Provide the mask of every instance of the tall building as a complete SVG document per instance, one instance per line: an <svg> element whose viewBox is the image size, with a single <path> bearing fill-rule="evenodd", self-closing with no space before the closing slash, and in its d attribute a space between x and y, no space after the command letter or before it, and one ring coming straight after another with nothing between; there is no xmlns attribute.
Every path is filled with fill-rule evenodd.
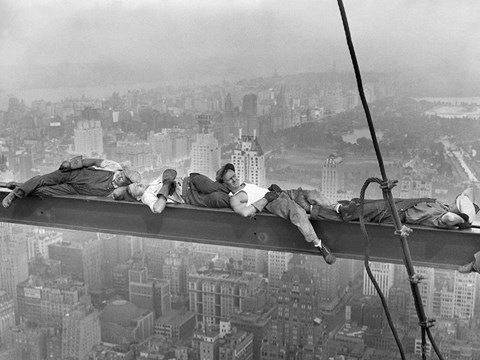
<svg viewBox="0 0 480 360"><path fill-rule="evenodd" d="M210 131L208 121L199 121L200 132L196 134L195 139L192 145L191 154L191 165L190 172L195 173L200 173L205 175L212 179L215 179L215 174L221 165L221 148L219 145L218 141L215 137L213 132Z"/></svg>
<svg viewBox="0 0 480 360"><path fill-rule="evenodd" d="M64 240L63 242L49 245L49 258L61 261L62 274L71 276L73 279L85 282L88 286L90 290L96 290L102 288L101 279L102 253L103 248L101 239L96 235L88 233L83 234L79 233L77 234L83 238L72 238L72 240Z"/></svg>
<svg viewBox="0 0 480 360"><path fill-rule="evenodd" d="M435 316L445 318L450 318L471 319L475 311L475 298L477 294L476 289L478 285L475 274L462 274L452 270L436 269L434 271L435 276L432 306L432 312Z"/></svg>
<svg viewBox="0 0 480 360"><path fill-rule="evenodd" d="M326 160L323 166L322 173L322 179L321 190L324 195L333 202L346 198L341 193L344 187L344 180L343 159L334 155L330 155Z"/></svg>
<svg viewBox="0 0 480 360"><path fill-rule="evenodd" d="M293 255L291 253L283 252L272 251L268 251L267 256L267 268L268 286L268 290L270 294L276 293L279 288L281 284L281 279L284 273L288 268L288 264Z"/></svg>
<svg viewBox="0 0 480 360"><path fill-rule="evenodd" d="M68 313L64 315L62 325L62 358L66 359L70 358L75 359L85 359L92 347L99 344L101 340L101 331L98 311L91 306L82 305L79 305Z"/></svg>
<svg viewBox="0 0 480 360"><path fill-rule="evenodd" d="M165 262L163 266L163 278L169 280L170 286L170 291L173 297L174 296L187 294L187 280L188 252L186 252L182 249L179 249L179 251L175 250L170 251L170 254L165 258Z"/></svg>
<svg viewBox="0 0 480 360"><path fill-rule="evenodd" d="M254 294L260 286L262 282L260 275L250 273L238 274L215 269L196 272L192 270L188 275L189 307L190 311L195 312L197 317L197 323L202 323L205 330L212 325L219 324L221 320L225 320L234 314L240 311L244 311L246 299Z"/></svg>
<svg viewBox="0 0 480 360"><path fill-rule="evenodd" d="M227 113L232 113L234 109L232 98L230 93L228 93L225 99L224 110Z"/></svg>
<svg viewBox="0 0 480 360"><path fill-rule="evenodd" d="M475 308L476 289L477 283L476 273L464 274L455 272L454 293L454 302L455 306L454 315L457 318L465 318L469 319L473 317Z"/></svg>
<svg viewBox="0 0 480 360"><path fill-rule="evenodd" d="M14 327L9 330L10 346L16 348L21 356L17 359L26 360L41 360L46 359L47 350L46 345L47 333L46 329L39 327L30 327L26 324L22 324L22 325Z"/></svg>
<svg viewBox="0 0 480 360"><path fill-rule="evenodd" d="M2 289L14 299L16 299L16 285L28 278L28 264L26 238L24 233L25 229L24 227L7 223L0 223L0 289Z"/></svg>
<svg viewBox="0 0 480 360"><path fill-rule="evenodd" d="M251 116L256 116L257 114L257 95L253 94L247 94L243 96L242 112L246 115Z"/></svg>
<svg viewBox="0 0 480 360"><path fill-rule="evenodd" d="M159 278L163 278L163 266L166 256L173 245L173 242L160 240L159 239L143 238L143 248L146 258L149 275L151 277Z"/></svg>
<svg viewBox="0 0 480 360"><path fill-rule="evenodd" d="M148 278L148 270L145 263L145 255L139 253L138 256L133 257L129 260L122 264L118 264L113 268L112 275L112 286L116 291L123 299L128 300L129 298L129 289L130 275L134 281L138 282L142 282L142 280ZM138 271L145 273L143 274L138 274Z"/></svg>
<svg viewBox="0 0 480 360"><path fill-rule="evenodd" d="M230 160L235 167L237 177L243 181L255 184L262 187L266 187L266 178L265 159L263 151L258 141L256 134L252 136L242 135L240 133L240 136L235 143L233 153Z"/></svg>
<svg viewBox="0 0 480 360"><path fill-rule="evenodd" d="M434 292L435 289L434 284L435 278L434 273L434 269L432 268L416 266L415 269L415 273L422 276L422 280L418 283L418 287L422 301L423 306L425 310L426 314L431 314L433 310L433 306ZM413 319L417 318L417 314L414 302L409 302L409 314Z"/></svg>
<svg viewBox="0 0 480 360"><path fill-rule="evenodd" d="M318 261L317 257L305 257L301 255L294 255L288 267L299 266L295 264L301 263L309 274L311 274L318 297L318 308L325 314L333 314L338 305L342 300L341 296L346 292L351 276L348 271L349 260L343 259L338 259L336 263L332 265L328 265L324 262Z"/></svg>
<svg viewBox="0 0 480 360"><path fill-rule="evenodd" d="M253 249L247 248L242 248L242 270L249 272L262 273L266 273L266 268L268 253L264 250Z"/></svg>
<svg viewBox="0 0 480 360"><path fill-rule="evenodd" d="M20 283L17 286L18 317L23 322L29 320L39 323L44 322L53 322L61 325L63 316L74 308L79 302L90 303L90 298L87 293L87 286L82 282L74 281L66 277L58 277L54 279L44 279L33 276L27 280Z"/></svg>
<svg viewBox="0 0 480 360"><path fill-rule="evenodd" d="M43 228L35 228L33 233L28 234L27 238L28 260L35 258L36 256L40 256L44 259L49 259L48 248L49 244L54 244L61 243L63 239L62 233L57 231L47 230Z"/></svg>
<svg viewBox="0 0 480 360"><path fill-rule="evenodd" d="M388 298L389 290L393 286L394 274L394 265L392 264L377 262L370 262L370 267L373 274L382 292L386 298ZM376 290L367 273L365 269L364 273L363 288L363 295L377 295Z"/></svg>
<svg viewBox="0 0 480 360"><path fill-rule="evenodd" d="M13 298L3 290L0 290L0 348L4 347L7 343L7 334L9 329L15 325L15 303Z"/></svg>
<svg viewBox="0 0 480 360"><path fill-rule="evenodd" d="M220 335L218 331L206 331L204 332L195 332L192 341L192 347L197 359L206 360L218 360L219 345L220 339Z"/></svg>
<svg viewBox="0 0 480 360"><path fill-rule="evenodd" d="M155 279L147 280L142 279L138 282L132 281L132 277L130 277L129 288L129 300L138 307L143 309L147 309L153 312L156 319L171 310L171 306L170 285L168 280L162 279Z"/></svg>
<svg viewBox="0 0 480 360"><path fill-rule="evenodd" d="M82 155L88 156L97 155L95 156L102 155L104 151L103 146L103 132L100 120L82 120L77 122L76 127L74 130L74 145L75 153Z"/></svg>
<svg viewBox="0 0 480 360"><path fill-rule="evenodd" d="M270 306L263 311L251 312L247 312L236 314L232 317L232 325L238 329L253 334L253 359L261 359L261 348L263 339L267 337L268 332L273 315L277 310L276 306Z"/></svg>
<svg viewBox="0 0 480 360"><path fill-rule="evenodd" d="M311 273L306 270L302 262L297 262L282 276L281 285L277 294L277 304L278 310L272 321L272 329L269 335L269 339L275 339L280 348L288 349L288 354L287 358L294 359L305 359L309 358L313 359L321 354L323 334L324 328L321 324L321 311L319 307L318 297L321 295L317 290Z"/></svg>

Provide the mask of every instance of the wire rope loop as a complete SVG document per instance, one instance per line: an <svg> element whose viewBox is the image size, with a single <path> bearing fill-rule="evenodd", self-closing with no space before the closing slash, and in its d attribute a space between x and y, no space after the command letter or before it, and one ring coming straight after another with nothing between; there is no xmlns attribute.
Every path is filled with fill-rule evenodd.
<svg viewBox="0 0 480 360"><path fill-rule="evenodd" d="M383 191L387 191L391 190L397 185L398 181L399 180L388 180L388 179L381 182L380 187Z"/></svg>
<svg viewBox="0 0 480 360"><path fill-rule="evenodd" d="M426 318L425 321L421 321L419 322L419 326L425 329L427 329L435 326L436 319L430 318L432 319Z"/></svg>
<svg viewBox="0 0 480 360"><path fill-rule="evenodd" d="M395 230L394 233L395 235L403 237L408 237L411 232L413 232L413 229L410 228L405 225L402 225L402 228L398 230Z"/></svg>
<svg viewBox="0 0 480 360"><path fill-rule="evenodd" d="M417 284L422 280L426 278L422 275L419 274L415 274L409 277L410 284L411 283L413 284Z"/></svg>

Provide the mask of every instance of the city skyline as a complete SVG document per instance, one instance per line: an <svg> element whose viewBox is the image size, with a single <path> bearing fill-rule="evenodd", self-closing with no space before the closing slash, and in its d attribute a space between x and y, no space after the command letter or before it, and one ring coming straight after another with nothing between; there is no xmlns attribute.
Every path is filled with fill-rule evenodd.
<svg viewBox="0 0 480 360"><path fill-rule="evenodd" d="M0 1L0 181L21 181L56 170L66 160L79 155L112 160L139 172L145 185L169 168L177 169L177 179L198 172L214 179L221 164L234 163L239 179L266 187L272 184L288 189L318 189L333 202L357 197L365 180L379 173L349 57L336 1L213 0L189 1L152 0L20 1ZM338 256L337 262L328 266L311 248L296 228L269 214L243 219L229 210L194 209L192 205L168 205L161 215L141 204L114 203L114 199L47 197L18 200L5 213L17 216L22 206L40 202L34 213L61 227L81 224L88 232L5 223L0 223L0 360L82 359L140 360L150 355L180 360L297 360L355 358L384 359L399 356L382 305L361 261L360 230L353 224L335 223L342 235L322 233L322 239ZM400 181L391 193L398 198L434 197L448 204L468 185L480 190L480 73L478 69L480 27L475 24L480 4L471 0L457 4L446 0L430 3L396 0L389 2L345 0L345 5L363 77L365 95L372 112L389 177ZM414 227L412 254L418 264L431 263L433 267L415 266L422 301L429 319L437 317L433 335L447 359L459 355L480 360L480 276L452 270L467 248L463 240L477 235L478 223L468 230L443 230ZM417 312L399 244L388 226L368 225L381 230L373 241L371 268L380 285L409 359L417 359L422 350ZM366 198L381 198L381 189L369 189ZM317 235L327 224L312 219ZM387 246L394 264L382 252ZM435 235L418 241L417 234ZM108 225L101 229L96 217Z"/></svg>

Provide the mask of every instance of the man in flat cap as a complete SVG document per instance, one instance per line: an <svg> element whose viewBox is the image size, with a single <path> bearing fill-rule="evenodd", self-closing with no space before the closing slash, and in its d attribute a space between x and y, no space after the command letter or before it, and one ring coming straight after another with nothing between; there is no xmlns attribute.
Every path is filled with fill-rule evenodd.
<svg viewBox="0 0 480 360"><path fill-rule="evenodd" d="M40 196L45 195L49 196L72 195L101 196L107 197L113 193L115 189L137 182L141 182L141 177L139 173L131 169L126 165L122 165L114 161L102 159L90 159L79 156L68 161L64 161L61 165L59 169L48 174L35 176L22 184L12 183L6 185L13 190L3 200L1 205L5 208L10 207L13 201L32 195Z"/></svg>
<svg viewBox="0 0 480 360"><path fill-rule="evenodd" d="M216 180L221 183L225 184L230 191L230 205L233 210L240 215L246 217L251 217L265 209L271 213L288 220L297 227L304 237L306 241L313 244L319 251L327 264L332 264L336 261L335 257L325 245L318 237L314 229L304 208L296 202L296 198L301 194L307 198L313 203L318 204L322 206L331 208L331 211L338 211L339 216L348 219L348 209L341 205L331 204L322 194L315 190L304 190L300 188L293 190L282 191L277 185L273 185L266 189L253 184L244 183L237 177L233 164L228 163L218 170L216 176Z"/></svg>

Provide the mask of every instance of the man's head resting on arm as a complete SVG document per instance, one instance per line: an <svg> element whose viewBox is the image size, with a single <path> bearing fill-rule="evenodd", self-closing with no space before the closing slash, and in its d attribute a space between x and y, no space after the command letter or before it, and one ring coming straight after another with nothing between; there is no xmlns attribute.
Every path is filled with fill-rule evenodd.
<svg viewBox="0 0 480 360"><path fill-rule="evenodd" d="M137 171L129 169L128 167L123 167L122 170L117 171L115 172L113 180L112 180L114 184L120 187L121 186L127 186L133 183L139 183L141 180L141 176Z"/></svg>

